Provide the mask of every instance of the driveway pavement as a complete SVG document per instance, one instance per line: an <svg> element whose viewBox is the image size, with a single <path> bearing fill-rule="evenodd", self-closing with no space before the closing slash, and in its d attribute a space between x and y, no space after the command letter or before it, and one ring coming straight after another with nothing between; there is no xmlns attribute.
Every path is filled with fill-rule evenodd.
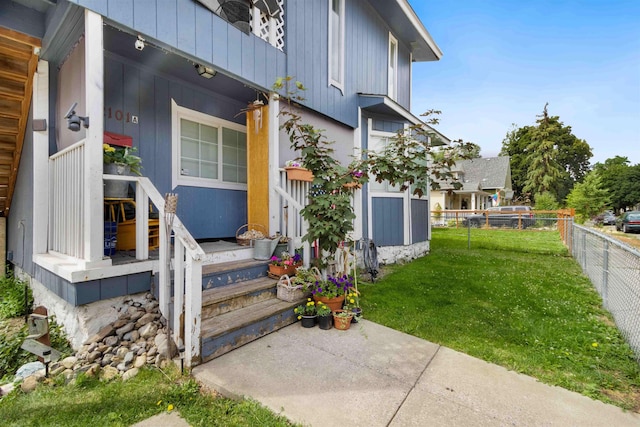
<svg viewBox="0 0 640 427"><path fill-rule="evenodd" d="M561 388L545 385L532 378L368 321L364 320L347 331L306 329L296 323L195 368L192 373L199 381L229 397L249 397L296 422L312 426L543 426L640 426L640 416Z"/></svg>

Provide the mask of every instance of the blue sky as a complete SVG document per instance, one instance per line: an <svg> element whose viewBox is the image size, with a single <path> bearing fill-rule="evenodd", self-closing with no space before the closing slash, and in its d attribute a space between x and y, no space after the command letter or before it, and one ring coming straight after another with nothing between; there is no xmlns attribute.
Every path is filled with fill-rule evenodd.
<svg viewBox="0 0 640 427"><path fill-rule="evenodd" d="M481 154L485 157L498 155L503 139L514 123L519 127L533 124L547 101L550 115L558 116L565 125L571 126L574 135L585 140L592 148L592 164L619 155L628 157L632 164L640 163L640 0L613 1L597 0L569 1L465 0L450 2L410 0L411 5L444 54L439 62L414 63L412 113L419 114L429 109L442 110L441 121L437 128L449 138L474 142L482 147Z"/></svg>

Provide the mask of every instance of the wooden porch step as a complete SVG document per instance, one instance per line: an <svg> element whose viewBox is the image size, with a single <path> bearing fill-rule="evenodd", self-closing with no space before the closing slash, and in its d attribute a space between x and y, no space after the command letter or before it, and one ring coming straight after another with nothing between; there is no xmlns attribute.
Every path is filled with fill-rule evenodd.
<svg viewBox="0 0 640 427"><path fill-rule="evenodd" d="M203 280L203 289L205 290L229 285L258 278L267 276L268 266L268 261L255 260L251 259L245 260L205 265L202 272Z"/></svg>
<svg viewBox="0 0 640 427"><path fill-rule="evenodd" d="M217 357L296 321L296 316L292 309L303 301L286 302L276 299L270 299L239 309L235 310L213 317L202 322L202 333L201 337L203 362Z"/></svg>
<svg viewBox="0 0 640 427"><path fill-rule="evenodd" d="M276 281L267 277L260 277L260 278L205 290L202 296L202 319L213 317L263 301L275 298L276 294Z"/></svg>

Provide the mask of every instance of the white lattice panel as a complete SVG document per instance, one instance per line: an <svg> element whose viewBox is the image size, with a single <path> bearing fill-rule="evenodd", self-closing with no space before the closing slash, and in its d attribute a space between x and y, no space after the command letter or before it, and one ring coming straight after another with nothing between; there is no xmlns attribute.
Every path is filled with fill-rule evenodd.
<svg viewBox="0 0 640 427"><path fill-rule="evenodd" d="M284 50L284 0L279 0L278 5L280 9L280 14L277 19L271 18L266 14L260 11L258 8L254 7L251 10L252 17L251 21L251 30L253 34L261 38L280 50Z"/></svg>

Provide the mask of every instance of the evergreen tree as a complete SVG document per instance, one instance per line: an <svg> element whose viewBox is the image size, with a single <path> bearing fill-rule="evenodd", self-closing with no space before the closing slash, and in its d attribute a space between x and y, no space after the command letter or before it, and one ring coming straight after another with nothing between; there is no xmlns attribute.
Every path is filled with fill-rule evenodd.
<svg viewBox="0 0 640 427"><path fill-rule="evenodd" d="M576 212L576 221L579 223L584 223L586 219L592 218L602 212L610 203L608 192L602 185L600 177L596 171L592 171L585 176L583 182L577 183L567 197L567 203L568 207L574 208Z"/></svg>

